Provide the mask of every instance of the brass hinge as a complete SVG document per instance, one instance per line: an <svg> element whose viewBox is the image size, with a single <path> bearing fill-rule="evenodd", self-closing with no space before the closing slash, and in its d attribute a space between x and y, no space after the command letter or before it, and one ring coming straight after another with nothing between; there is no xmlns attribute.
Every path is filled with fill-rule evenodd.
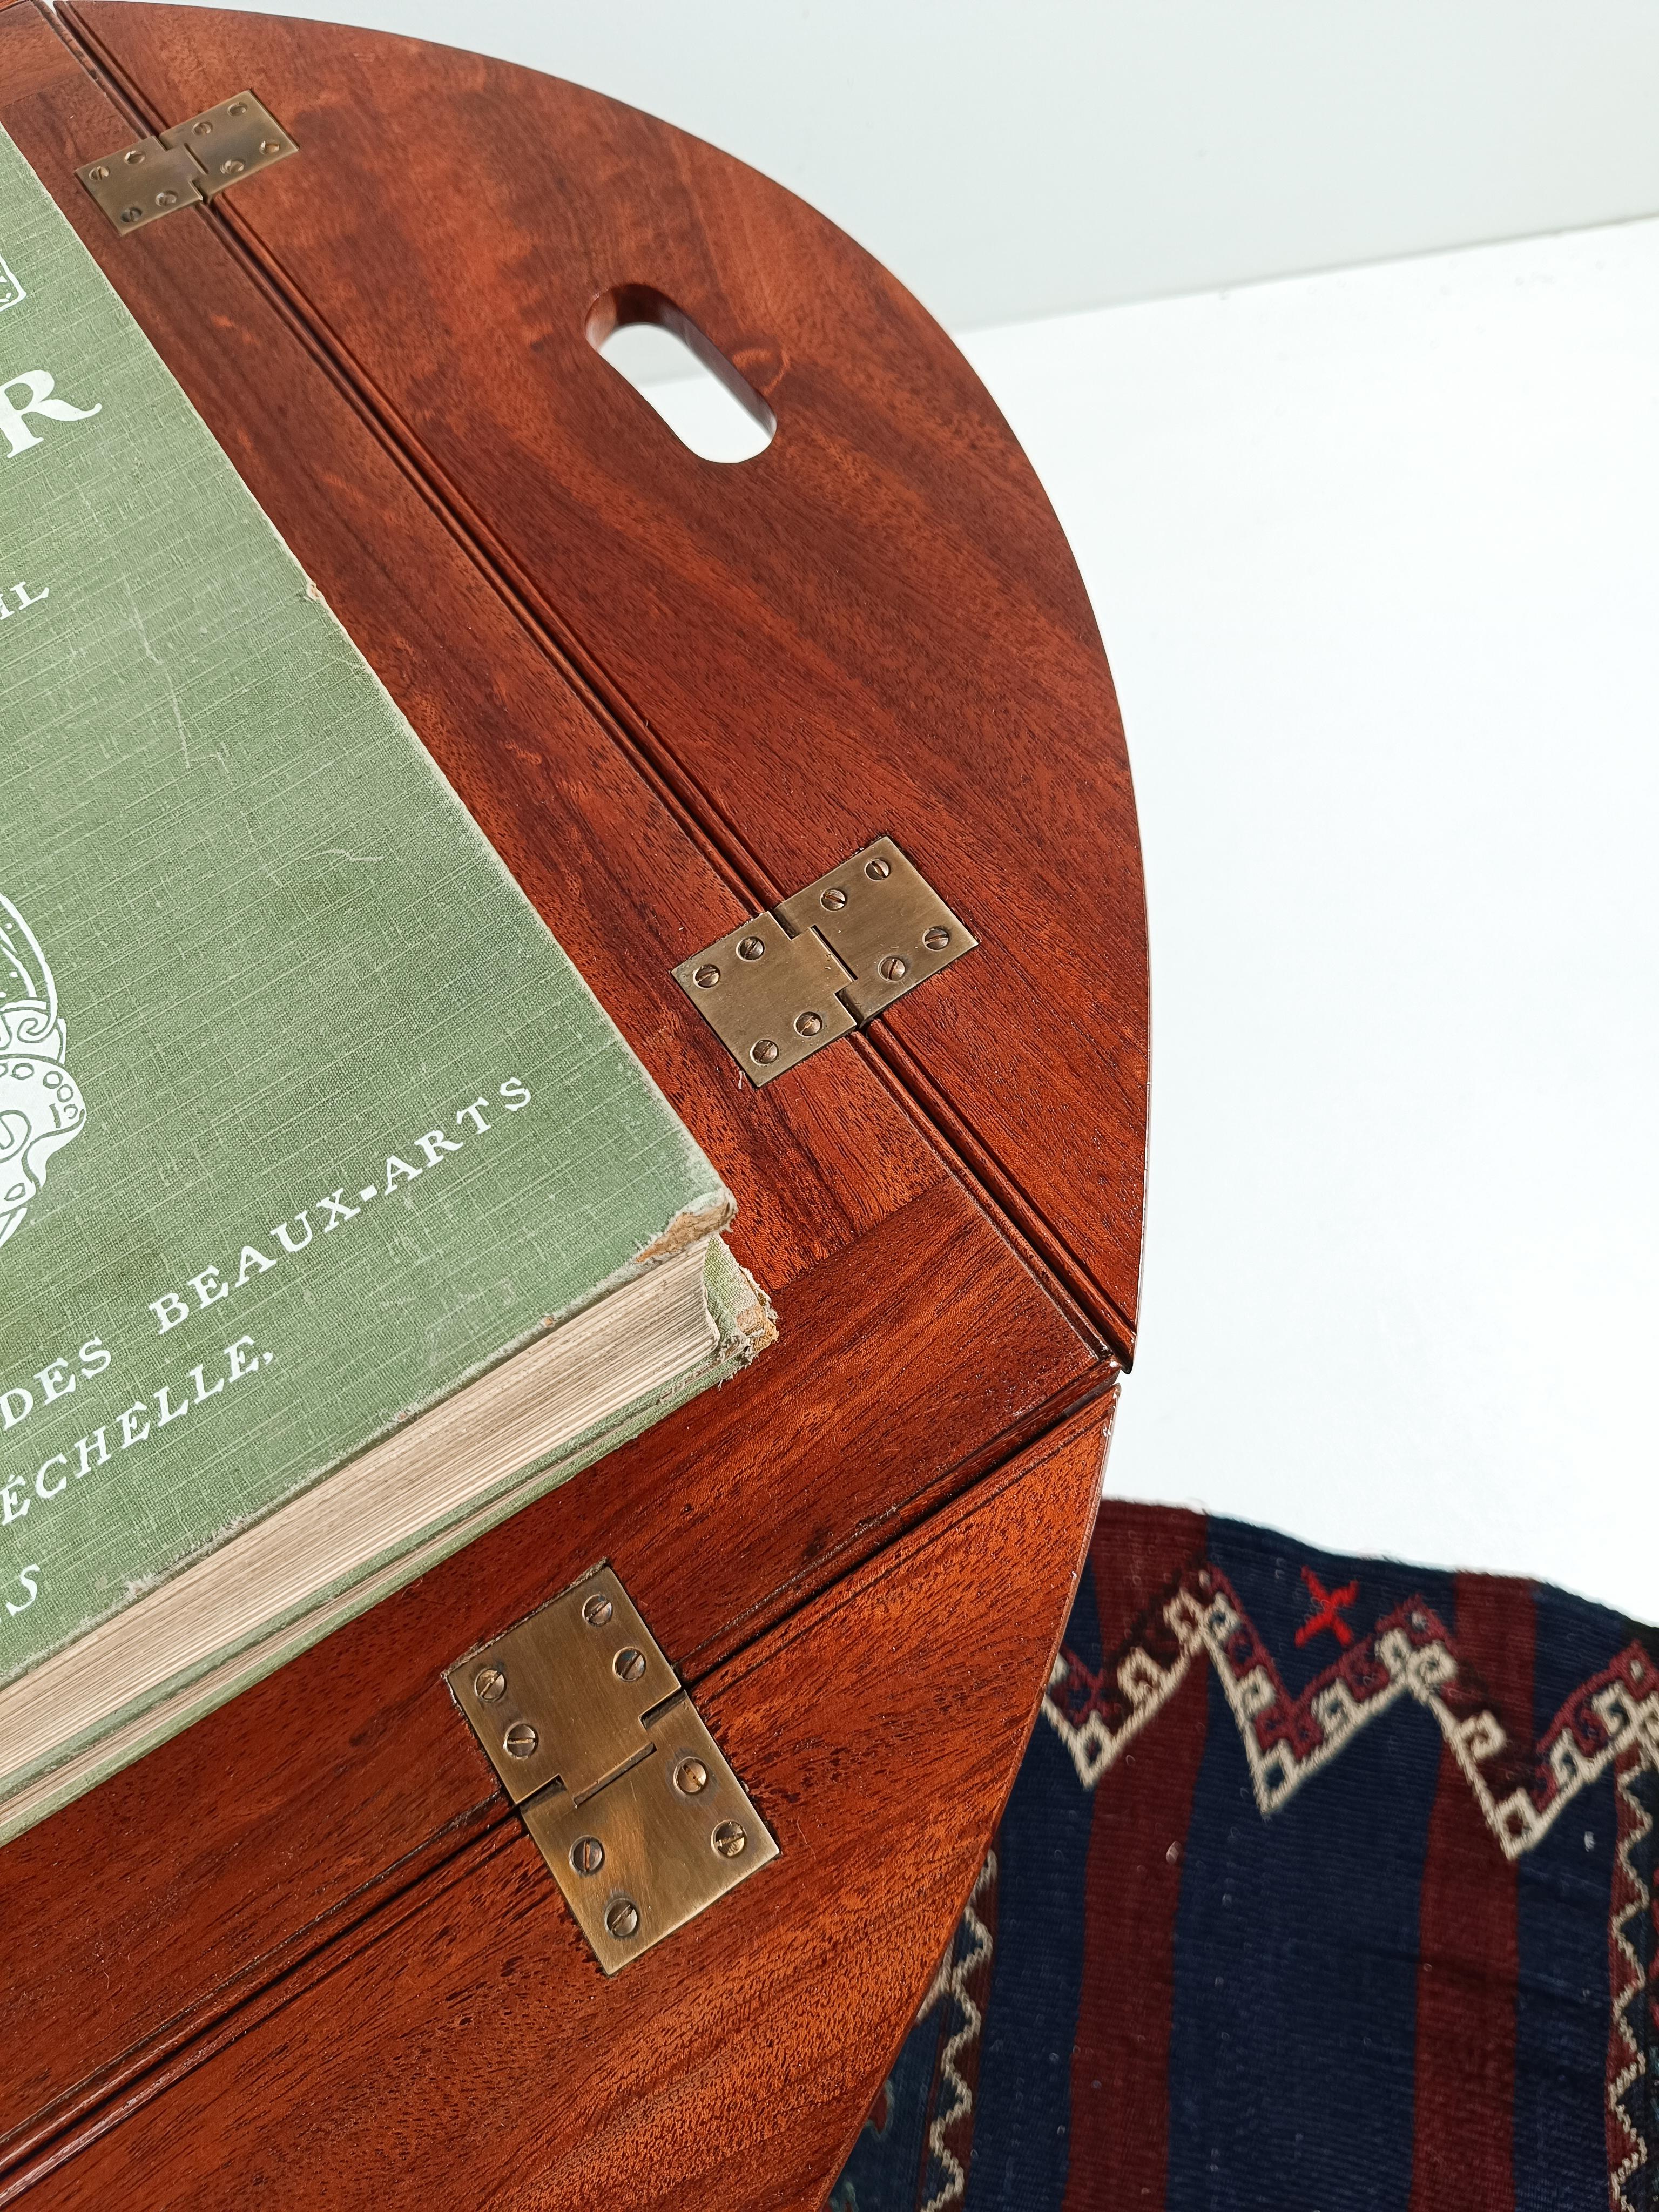
<svg viewBox="0 0 1659 2212"><path fill-rule="evenodd" d="M757 1087L765 1085L832 1042L872 1018L979 943L890 838L883 836L770 911L761 914L674 969L675 977Z"/></svg>
<svg viewBox="0 0 1659 2212"><path fill-rule="evenodd" d="M615 1573L604 1567L448 1671L447 1681L607 1975L612 1974L778 1856L778 1848Z"/></svg>
<svg viewBox="0 0 1659 2212"><path fill-rule="evenodd" d="M228 186L299 151L298 146L251 91L244 91L195 117L77 169L77 176L118 231L135 230L181 207L202 204Z"/></svg>

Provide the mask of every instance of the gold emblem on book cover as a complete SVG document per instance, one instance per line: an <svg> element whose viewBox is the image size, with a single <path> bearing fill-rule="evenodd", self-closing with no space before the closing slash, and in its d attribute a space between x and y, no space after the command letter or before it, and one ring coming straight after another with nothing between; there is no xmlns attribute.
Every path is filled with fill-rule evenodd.
<svg viewBox="0 0 1659 2212"><path fill-rule="evenodd" d="M13 902L0 893L0 1247L21 1226L30 1203L39 1193L50 1158L80 1133L86 1122L85 1102L65 1066L66 1033L52 973L36 937Z"/></svg>

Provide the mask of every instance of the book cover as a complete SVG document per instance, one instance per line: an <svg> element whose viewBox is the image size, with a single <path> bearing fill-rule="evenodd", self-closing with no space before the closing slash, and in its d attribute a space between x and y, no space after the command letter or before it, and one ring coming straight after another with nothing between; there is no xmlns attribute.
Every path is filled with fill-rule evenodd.
<svg viewBox="0 0 1659 2212"><path fill-rule="evenodd" d="M17 1677L321 1476L731 1212L727 1194L265 518L15 147L0 132L0 1686ZM733 1354L713 1328L705 1377Z"/></svg>

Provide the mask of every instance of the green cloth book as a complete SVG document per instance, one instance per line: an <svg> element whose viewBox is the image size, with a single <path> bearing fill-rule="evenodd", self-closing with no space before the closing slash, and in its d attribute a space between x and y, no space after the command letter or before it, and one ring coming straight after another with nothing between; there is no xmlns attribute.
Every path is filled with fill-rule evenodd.
<svg viewBox="0 0 1659 2212"><path fill-rule="evenodd" d="M14 145L0 132L0 1838L15 1834L750 1356L769 1333L765 1304L720 1243L732 1200L295 562Z"/></svg>

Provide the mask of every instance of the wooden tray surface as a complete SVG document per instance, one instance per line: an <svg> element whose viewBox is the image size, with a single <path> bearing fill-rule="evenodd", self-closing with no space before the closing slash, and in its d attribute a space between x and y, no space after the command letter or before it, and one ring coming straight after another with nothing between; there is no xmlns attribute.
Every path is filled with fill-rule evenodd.
<svg viewBox="0 0 1659 2212"><path fill-rule="evenodd" d="M210 10L0 1L0 116L513 870L740 1197L736 1248L776 1299L783 1334L763 1360L0 1853L0 2017L12 2057L0 2087L0 2200L160 2202L813 2204L833 2180L975 1873L1051 1662L1097 1498L1103 1425L1133 1331L1144 1131L1146 981L1139 846L1110 681L1064 540L1018 447L949 342L869 257L776 186L665 125L570 87L416 42ZM604 1981L441 1680L443 1667L607 1558L688 1680L784 1849L778 1863L613 1981ZM984 945L882 1018L757 1094L671 981L672 964L884 830L899 838ZM769 396L781 429L759 461L722 471L689 454L586 341L592 300L628 282L674 296ZM251 85L303 150L215 204L118 238L74 179L75 166Z"/></svg>

